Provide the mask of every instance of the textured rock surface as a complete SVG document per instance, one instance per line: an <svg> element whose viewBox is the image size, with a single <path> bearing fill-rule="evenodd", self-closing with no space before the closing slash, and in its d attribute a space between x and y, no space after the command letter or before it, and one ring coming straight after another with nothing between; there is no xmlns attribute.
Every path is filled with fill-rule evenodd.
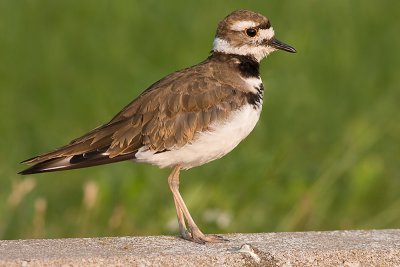
<svg viewBox="0 0 400 267"><path fill-rule="evenodd" d="M176 237L166 236L95 238L73 239L10 240L0 241L0 266L112 266L255 266L400 266L400 230L372 230L365 231L300 232L286 233L237 234L223 235L231 241L221 244L211 244L201 245L185 241Z"/></svg>

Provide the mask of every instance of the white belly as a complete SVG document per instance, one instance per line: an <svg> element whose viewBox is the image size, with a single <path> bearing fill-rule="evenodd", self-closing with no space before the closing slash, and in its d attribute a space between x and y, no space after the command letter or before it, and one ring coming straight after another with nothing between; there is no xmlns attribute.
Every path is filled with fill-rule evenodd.
<svg viewBox="0 0 400 267"><path fill-rule="evenodd" d="M187 169L198 166L219 158L225 155L235 148L254 128L260 116L261 110L261 105L255 109L252 105L247 104L240 109L236 111L223 123L211 125L210 131L198 133L193 142L178 149L155 154L155 153L146 147L142 147L136 154L136 161L148 163L158 166L162 168L167 167L172 167L179 164L183 169Z"/></svg>

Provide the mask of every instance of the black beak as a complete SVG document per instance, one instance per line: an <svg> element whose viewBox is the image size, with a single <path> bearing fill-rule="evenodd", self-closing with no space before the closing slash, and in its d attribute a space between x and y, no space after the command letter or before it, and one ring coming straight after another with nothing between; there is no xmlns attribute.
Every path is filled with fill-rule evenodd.
<svg viewBox="0 0 400 267"><path fill-rule="evenodd" d="M297 52L296 49L289 45L282 42L278 40L273 37L273 38L268 41L267 45L268 45L277 49L286 51L291 53L295 53Z"/></svg>

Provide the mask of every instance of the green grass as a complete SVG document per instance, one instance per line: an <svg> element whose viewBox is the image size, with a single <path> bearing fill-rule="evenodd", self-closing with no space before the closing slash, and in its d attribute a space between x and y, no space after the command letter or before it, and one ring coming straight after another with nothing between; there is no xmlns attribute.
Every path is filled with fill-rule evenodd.
<svg viewBox="0 0 400 267"><path fill-rule="evenodd" d="M277 52L262 63L262 75L266 89L265 104L260 122L252 134L231 153L222 159L183 173L181 191L194 217L205 232L247 232L390 228L400 228L400 42L398 13L400 1L332 1L261 1L244 4L240 1L163 2L122 0L118 1L27 1L16 1L0 1L0 180L0 238L66 237L165 234L175 233L175 211L166 180L169 171L129 162L81 170L22 177L15 174L23 168L19 161L59 146L105 122L149 85L170 72L199 62L209 54L217 22L234 9L247 8L269 15L279 39L297 48L298 54Z"/></svg>

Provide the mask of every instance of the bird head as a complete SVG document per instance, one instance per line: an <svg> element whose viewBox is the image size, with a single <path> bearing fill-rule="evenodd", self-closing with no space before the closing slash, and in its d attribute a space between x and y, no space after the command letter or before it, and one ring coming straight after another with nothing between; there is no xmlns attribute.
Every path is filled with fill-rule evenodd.
<svg viewBox="0 0 400 267"><path fill-rule="evenodd" d="M238 10L231 13L220 22L218 26L214 41L213 51L229 54L245 55L254 57L258 62L269 54L277 50L282 50L293 53L296 52L295 48L280 41L275 38L275 33L269 20L261 14L246 10Z"/></svg>

